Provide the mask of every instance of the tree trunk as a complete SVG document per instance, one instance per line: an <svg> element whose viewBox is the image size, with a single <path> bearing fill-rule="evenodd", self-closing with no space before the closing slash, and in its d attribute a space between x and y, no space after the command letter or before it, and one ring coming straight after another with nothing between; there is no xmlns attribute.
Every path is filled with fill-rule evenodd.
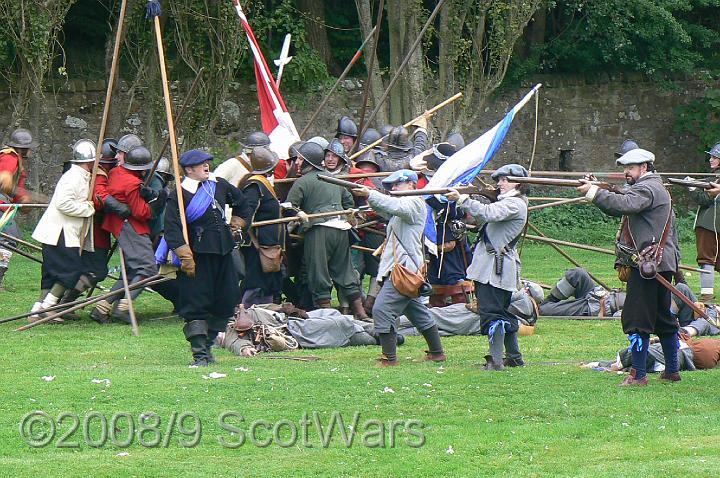
<svg viewBox="0 0 720 478"><path fill-rule="evenodd" d="M334 61L325 26L325 4L324 0L297 0L297 5L298 9L308 15L304 19L307 40L313 49L316 50L332 74L339 75L342 71Z"/></svg>
<svg viewBox="0 0 720 478"><path fill-rule="evenodd" d="M364 51L363 56L366 67L369 68L371 53L374 57L373 64L373 70L368 79L370 83L367 115L379 101L384 91L383 81L380 72L380 67L376 51L374 36L366 45ZM373 15L370 0L356 0L356 5L363 37L367 37L372 29L374 19L377 17ZM376 115L375 122L376 126L388 123L387 106L383 105ZM378 25L379 30L382 25Z"/></svg>
<svg viewBox="0 0 720 478"><path fill-rule="evenodd" d="M387 0L387 10L389 30L390 62L390 74L392 76L404 58L403 50L405 31L403 0ZM402 78L395 86L390 95L389 104L390 104L389 121L395 125L403 123L403 82Z"/></svg>
<svg viewBox="0 0 720 478"><path fill-rule="evenodd" d="M403 79L405 83L403 102L403 114L402 123L406 122L422 113L426 108L426 98L424 92L424 67L423 63L424 55L424 50L421 43L410 56ZM406 26L403 52L407 55L412 45L416 40L423 26L423 22L419 19L419 14L422 7L422 1L416 0L413 2L406 2L406 9L405 14L406 22Z"/></svg>

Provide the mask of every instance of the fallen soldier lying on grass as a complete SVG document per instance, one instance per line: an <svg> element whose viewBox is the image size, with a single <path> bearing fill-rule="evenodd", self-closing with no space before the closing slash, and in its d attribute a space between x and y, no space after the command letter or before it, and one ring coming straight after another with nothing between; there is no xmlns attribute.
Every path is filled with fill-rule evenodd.
<svg viewBox="0 0 720 478"><path fill-rule="evenodd" d="M680 331L678 358L681 371L689 371L715 368L720 361L720 339L707 338L703 339L692 339L687 333ZM620 350L617 355L615 360L605 360L590 362L580 366L584 368L589 368L600 371L628 371L632 364L631 349L627 347ZM665 368L664 357L660 343L656 341L650 344L646 366L648 372L663 372Z"/></svg>
<svg viewBox="0 0 720 478"><path fill-rule="evenodd" d="M310 349L355 346L378 345L378 338L371 323L356 320L333 309L322 309L306 312L287 303L280 306L272 304L260 306L254 306L247 310L241 307L227 327L225 333L219 335L216 344L240 356L253 356L260 352L292 350L300 348ZM403 335L398 335L398 346L404 342Z"/></svg>

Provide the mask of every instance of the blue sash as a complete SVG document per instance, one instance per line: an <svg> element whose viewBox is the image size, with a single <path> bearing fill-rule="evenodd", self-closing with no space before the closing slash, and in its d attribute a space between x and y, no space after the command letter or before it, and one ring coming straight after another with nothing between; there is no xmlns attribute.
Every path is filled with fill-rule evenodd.
<svg viewBox="0 0 720 478"><path fill-rule="evenodd" d="M187 223L190 224L200 218L215 201L214 195L216 190L216 182L207 180L199 184L195 194L187 206L186 211L186 215ZM158 245L155 255L156 264L165 264L169 262L173 265L178 267L182 264L174 252L169 247L163 235ZM172 257L168 262L168 253Z"/></svg>

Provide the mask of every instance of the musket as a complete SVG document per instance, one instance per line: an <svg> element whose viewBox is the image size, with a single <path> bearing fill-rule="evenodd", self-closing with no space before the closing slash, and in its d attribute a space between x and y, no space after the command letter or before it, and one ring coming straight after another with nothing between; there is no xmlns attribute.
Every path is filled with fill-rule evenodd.
<svg viewBox="0 0 720 478"><path fill-rule="evenodd" d="M577 187L585 184L578 179L566 179L537 177L523 177L507 176L508 183L510 182L525 184L551 186L570 187ZM606 182L593 180L588 182L591 184L607 189L615 189L615 186Z"/></svg>
<svg viewBox="0 0 720 478"><path fill-rule="evenodd" d="M711 188L715 183L710 182L706 181L690 180L673 178L667 178L667 180L670 184L689 188L693 188L702 189L706 190Z"/></svg>
<svg viewBox="0 0 720 478"><path fill-rule="evenodd" d="M338 216L355 214L368 208L358 208L356 209L349 209L337 211L331 211L312 214L308 214L306 218L311 219ZM279 224L299 221L303 220L298 216L291 216L293 217L288 217L270 220L254 222L249 227L256 227Z"/></svg>
<svg viewBox="0 0 720 478"><path fill-rule="evenodd" d="M480 194L484 195L491 194L495 194L495 190L491 190L472 185L468 185L466 186L459 186L439 188L426 188L402 191L391 191L388 193L392 196L400 197L430 195L443 195L448 193L452 189L456 190L461 194L466 194L470 195L475 194Z"/></svg>
<svg viewBox="0 0 720 478"><path fill-rule="evenodd" d="M364 185L353 182L337 178L332 176L328 176L320 174L316 177L321 181L333 184L352 189L364 187L362 186Z"/></svg>
<svg viewBox="0 0 720 478"><path fill-rule="evenodd" d="M701 309L672 284L664 278L661 274L657 273L654 278L662 285L681 300L692 309L695 313L704 318L709 322L712 320L705 311Z"/></svg>

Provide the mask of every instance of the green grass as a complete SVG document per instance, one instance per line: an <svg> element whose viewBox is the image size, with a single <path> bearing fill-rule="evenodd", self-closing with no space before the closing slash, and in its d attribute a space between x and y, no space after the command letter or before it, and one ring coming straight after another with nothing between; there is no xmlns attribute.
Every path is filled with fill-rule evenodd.
<svg viewBox="0 0 720 478"><path fill-rule="evenodd" d="M682 382L667 386L653 376L647 389L618 389L619 376L577 368L577 361L611 357L627 343L617 321L540 321L535 335L521 338L521 347L529 366L500 373L482 373L477 367L487 347L484 337L453 337L443 340L450 359L443 367L419 362L425 344L414 336L398 352L402 365L393 369L378 369L372 364L379 351L374 347L299 352L286 355L318 355L322 360L310 363L261 358L243 359L220 350L217 364L209 369L188 369L189 353L178 319L152 319L169 315L171 306L154 294L143 294L137 304L141 335L134 338L126 325L99 326L87 320L60 326L41 326L22 333L12 331L21 322L0 325L4 362L0 374L0 468L5 476L348 476L371 477L436 476L714 476L719 463L720 427L716 412L718 371L684 373ZM203 423L199 446L184 449L177 440L185 438L176 427L167 447L148 448L135 443L127 449L108 444L97 449L86 445L81 426L69 440L79 442L79 448L56 448L57 436L47 448L30 448L21 438L18 427L23 415L39 409L54 417L65 411L84 417L95 410L110 418L114 413L127 412L137 419L142 412L154 411L167 420L173 412L195 411ZM407 446L408 435L399 431L394 449L387 445L376 449L363 446L360 435L348 449L336 429L330 447L322 448L317 432L311 427L308 438L313 447L256 447L247 443L239 449L224 449L217 438L236 439L217 424L222 411L237 411L246 418L239 426L247 433L252 421L288 419L298 424L305 413L318 412L325 425L332 411L341 412L348 421L357 410L361 421L375 419L387 424L393 420L417 419L423 423L424 447ZM40 266L16 256L8 277L7 291L0 294L0 308L4 317L30 309L37 293ZM548 247L525 243L523 253L525 276L551 285L569 265ZM609 256L573 251L578 259L605 280L617 285ZM226 378L203 380L210 371L228 374ZM692 243L684 247L686 262L692 264ZM69 420L58 425L58 435L69 430ZM94 421L90 438L98 438L98 421ZM93 379L110 379L110 385L91 383ZM698 289L697 276L690 276L691 287ZM41 380L46 375L57 376L52 382Z"/></svg>

